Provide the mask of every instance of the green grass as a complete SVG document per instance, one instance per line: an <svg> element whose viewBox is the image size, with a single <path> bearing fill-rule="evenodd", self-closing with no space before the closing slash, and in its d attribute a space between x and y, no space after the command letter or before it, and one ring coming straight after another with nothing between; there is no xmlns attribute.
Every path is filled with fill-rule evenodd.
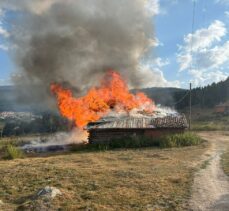
<svg viewBox="0 0 229 211"><path fill-rule="evenodd" d="M179 134L169 135L164 137L159 140L160 141L159 143L160 147L166 148L171 147L181 147L188 146L197 145L201 143L202 143L202 139L197 135L195 133L185 132L187 133Z"/></svg>
<svg viewBox="0 0 229 211"><path fill-rule="evenodd" d="M21 150L17 147L24 142L17 137L9 137L7 138L0 138L0 160L3 159L14 159L18 157L18 158L23 157L22 154L23 154Z"/></svg>
<svg viewBox="0 0 229 211"><path fill-rule="evenodd" d="M208 116L199 116L199 117L194 119L192 125L192 130L201 131L217 131L215 130L228 131L229 129L229 116L227 115L223 115L221 116L213 114L209 114Z"/></svg>
<svg viewBox="0 0 229 211"><path fill-rule="evenodd" d="M208 122L205 121L201 122L194 122L192 126L192 130L197 131L218 131L216 130L221 131L228 131L229 129L229 122L227 123L226 123L219 121L210 121Z"/></svg>
<svg viewBox="0 0 229 211"><path fill-rule="evenodd" d="M120 148L126 149L135 148L156 147L162 148L181 147L196 145L201 144L202 140L199 136L193 133L187 132L180 134L174 134L165 136L158 138L151 138L143 136L139 137L126 137L118 139L113 139L109 141L101 143L97 143L80 146L76 146L71 150L76 151L103 151L115 149Z"/></svg>
<svg viewBox="0 0 229 211"><path fill-rule="evenodd" d="M192 130L195 131L228 131L229 129L229 115L223 115L215 114L214 112L214 108L202 108L194 106L192 108ZM180 111L183 114L184 112L188 120L189 117L189 113L187 109Z"/></svg>
<svg viewBox="0 0 229 211"><path fill-rule="evenodd" d="M228 150L224 153L223 154L221 158L221 162L223 169L226 175L227 174L229 177L229 149L226 149Z"/></svg>
<svg viewBox="0 0 229 211"><path fill-rule="evenodd" d="M9 159L13 159L24 158L24 154L22 150L19 148L10 144L6 146L5 149L5 158Z"/></svg>

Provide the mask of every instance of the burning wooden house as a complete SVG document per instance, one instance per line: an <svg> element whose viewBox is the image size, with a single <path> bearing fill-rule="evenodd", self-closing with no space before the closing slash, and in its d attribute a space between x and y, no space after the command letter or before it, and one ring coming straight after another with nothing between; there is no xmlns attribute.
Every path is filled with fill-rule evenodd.
<svg viewBox="0 0 229 211"><path fill-rule="evenodd" d="M103 143L114 139L118 139L128 137L144 136L152 138L160 137L160 136L173 133L183 133L187 126L187 121L185 115L178 115L174 116L169 116L157 118L148 117L134 118L136 117L114 118L105 118L93 123L88 123L87 129L89 132L89 143Z"/></svg>

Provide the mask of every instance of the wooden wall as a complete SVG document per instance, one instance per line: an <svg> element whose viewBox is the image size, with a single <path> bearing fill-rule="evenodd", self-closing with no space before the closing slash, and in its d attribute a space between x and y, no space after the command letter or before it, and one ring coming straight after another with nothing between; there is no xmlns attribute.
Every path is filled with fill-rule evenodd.
<svg viewBox="0 0 229 211"><path fill-rule="evenodd" d="M163 135L178 133L182 133L186 130L185 129L175 128L169 128L157 129L154 128L150 129L93 129L89 130L89 143L103 143L108 141L127 137L136 136L144 136L148 137L155 138L159 137Z"/></svg>

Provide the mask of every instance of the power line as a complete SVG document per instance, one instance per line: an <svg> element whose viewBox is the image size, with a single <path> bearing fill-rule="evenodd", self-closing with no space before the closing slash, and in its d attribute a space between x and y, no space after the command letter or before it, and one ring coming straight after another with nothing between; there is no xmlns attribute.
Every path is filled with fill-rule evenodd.
<svg viewBox="0 0 229 211"><path fill-rule="evenodd" d="M189 94L189 89L182 98L176 102L171 105L176 105L183 101L188 94Z"/></svg>
<svg viewBox="0 0 229 211"><path fill-rule="evenodd" d="M194 30L195 16L196 5L196 1L194 0L193 1L193 6L192 17L192 21L191 36L191 40L190 49L190 53L192 58L190 66L192 70L193 68L193 38Z"/></svg>
<svg viewBox="0 0 229 211"><path fill-rule="evenodd" d="M191 44L191 56L192 58L191 63L191 69L193 69L193 38L194 30L195 16L196 4L196 0L193 0L193 11L192 16L193 14L192 19L192 29ZM192 94L191 96L192 89L192 85L190 82L189 99L189 130L191 130L191 122L192 116L191 118L192 112L192 102L191 104L192 98Z"/></svg>

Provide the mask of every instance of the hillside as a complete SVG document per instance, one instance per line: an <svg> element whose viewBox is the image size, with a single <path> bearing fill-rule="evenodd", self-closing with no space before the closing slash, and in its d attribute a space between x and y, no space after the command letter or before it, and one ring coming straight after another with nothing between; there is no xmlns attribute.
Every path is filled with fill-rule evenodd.
<svg viewBox="0 0 229 211"><path fill-rule="evenodd" d="M12 86L0 86L0 112L7 111L39 111L41 110L42 102L41 104L37 104L34 100L32 103L33 98L28 105L28 101L29 100L25 101L25 96L19 92L17 87Z"/></svg>
<svg viewBox="0 0 229 211"><path fill-rule="evenodd" d="M203 87L199 87L192 90L192 106L198 106L204 108L211 108L220 102L224 102L229 100L229 77L224 81L218 83L214 83L210 85ZM137 91L141 91L147 94L150 98L154 100L156 104L160 104L166 106L174 107L177 109L182 109L189 106L189 90L176 88L163 88L153 87L151 88L147 88L139 90L132 90L133 93L136 93ZM33 109L37 110L38 107L43 105L36 105L34 108L34 105L26 105L20 104L19 106L17 99L19 96L16 89L12 86L0 86L0 111L22 111L33 110Z"/></svg>
<svg viewBox="0 0 229 211"><path fill-rule="evenodd" d="M16 100L15 91L16 91L13 86L0 86L0 111L10 111L15 110L15 107L14 107Z"/></svg>
<svg viewBox="0 0 229 211"><path fill-rule="evenodd" d="M229 77L224 81L222 81L217 83L213 83L210 85L203 87L199 87L192 90L192 105L194 106L198 106L202 108L211 108L218 104L222 102L225 102L229 100ZM187 95L181 102L176 105L177 110L178 109L182 109L188 106L189 104L189 95ZM174 98L177 102L188 92L184 90L183 91L177 92L175 93Z"/></svg>
<svg viewBox="0 0 229 211"><path fill-rule="evenodd" d="M203 108L211 108L218 104L222 102L225 102L229 100L229 77L224 81L222 81L217 83L213 83L210 85L204 87L200 87L192 89L192 106L197 106ZM174 107L177 109L181 109L185 108L189 106L189 90L176 88L146 88L148 89L144 89L140 90L145 93L157 103L155 104L161 104L167 106Z"/></svg>
<svg viewBox="0 0 229 211"><path fill-rule="evenodd" d="M27 111L32 109L36 109L37 111L36 107L29 105L18 104L18 100L17 100L19 96L16 89L12 86L0 86L0 111ZM151 87L153 88L148 88L140 90L148 95L150 98L154 100L156 104L160 104L168 106L172 106L174 103L174 96L180 93L186 92L187 91L183 89L173 88L163 88ZM133 94L139 90L132 90ZM37 107L40 105L36 105ZM21 99L23 98L22 96Z"/></svg>

